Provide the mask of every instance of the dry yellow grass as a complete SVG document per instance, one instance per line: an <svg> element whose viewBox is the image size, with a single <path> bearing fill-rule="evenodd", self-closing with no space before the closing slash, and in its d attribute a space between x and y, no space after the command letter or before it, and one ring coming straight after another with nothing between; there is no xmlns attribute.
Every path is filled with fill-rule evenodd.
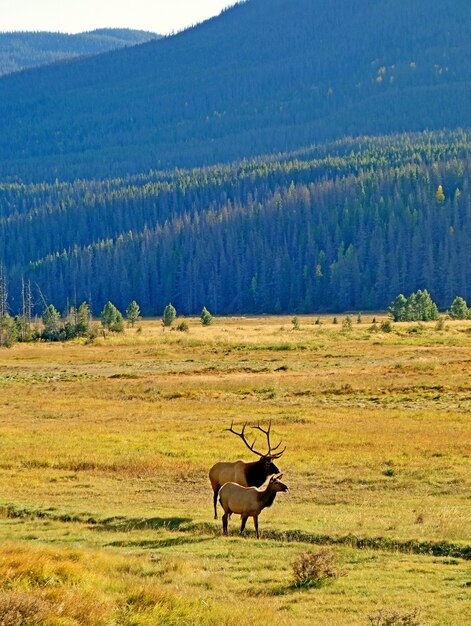
<svg viewBox="0 0 471 626"><path fill-rule="evenodd" d="M348 334L326 317L317 325L314 318L300 317L300 329L295 331L289 317L219 319L209 328L190 318L190 332L163 331L158 321L144 321L141 329L86 345L80 343L19 345L0 352L0 488L0 539L13 541L21 557L11 568L20 581L23 560L51 557L47 544L70 547L83 566L91 558L98 581L91 596L84 578L62 580L59 565L75 570L67 549L59 547L57 597L72 597L103 607L103 621L53 621L55 604L28 586L46 623L236 623L256 624L258 603L281 624L314 623L367 624L367 613L381 606L422 607L429 624L466 624L466 583L470 582L469 560L355 549L339 542L338 557L347 563L348 576L324 590L290 592L290 564L310 537L342 542L348 534L363 539L378 537L397 546L410 542L417 548L426 541L468 549L471 535L470 479L471 431L471 331L470 322L447 322L446 331L436 331L434 325L398 324L392 333L371 332L369 315ZM274 436L282 437L288 448L280 463L291 493L262 514L259 525L266 540L220 538L219 524L212 521L211 492L206 472L217 459L250 458L241 441L223 430L233 419L238 423L272 419ZM131 606L124 621L122 599L138 584L132 576L119 591L113 572L123 554L157 586L156 594L171 591L169 610L156 617L157 596ZM28 607L21 584L9 588L1 578L0 588ZM175 563L164 585L158 568L168 559ZM222 592L228 597L228 611L219 606ZM195 605L195 589L204 593Z"/></svg>

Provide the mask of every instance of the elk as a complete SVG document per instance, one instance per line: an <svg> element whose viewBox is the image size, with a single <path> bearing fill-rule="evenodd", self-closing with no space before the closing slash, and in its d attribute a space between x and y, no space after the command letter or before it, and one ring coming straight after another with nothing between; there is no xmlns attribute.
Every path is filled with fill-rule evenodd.
<svg viewBox="0 0 471 626"><path fill-rule="evenodd" d="M224 510L224 514L222 518L223 528L223 532L226 536L228 532L228 521L232 513L241 514L241 524L240 535L244 531L247 520L249 516L253 517L257 540L259 538L258 521L258 516L263 509L272 505L278 492L284 492L288 491L288 486L281 482L282 474L276 476L271 476L268 484L265 489L254 487L243 487L233 482L226 483L221 489L219 500Z"/></svg>
<svg viewBox="0 0 471 626"><path fill-rule="evenodd" d="M210 469L209 476L214 496L214 519L217 519L217 500L218 494L222 486L229 481L245 487L260 487L266 480L269 477L280 472L279 468L273 463L273 460L280 458L286 449L286 445L281 451L275 452L281 445L281 440L276 446L272 447L270 440L271 420L267 429L261 428L260 423L252 428L262 431L266 436L268 447L268 452L264 454L254 449L255 441L251 444L247 441L245 433L247 422L243 425L241 433L234 430L232 421L230 428L226 429L241 438L249 450L260 457L258 461L248 462L240 460L233 462L218 462Z"/></svg>

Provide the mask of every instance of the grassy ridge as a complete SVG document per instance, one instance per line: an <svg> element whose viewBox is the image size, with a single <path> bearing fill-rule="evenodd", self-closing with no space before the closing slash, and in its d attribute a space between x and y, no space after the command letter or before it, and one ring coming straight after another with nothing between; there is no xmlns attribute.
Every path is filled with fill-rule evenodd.
<svg viewBox="0 0 471 626"><path fill-rule="evenodd" d="M346 334L327 317L317 326L312 318L300 318L300 331L293 331L290 318L222 318L207 329L191 318L189 334L162 330L157 322L145 321L140 331L128 330L125 336L102 339L91 345L21 345L0 353L0 441L3 449L0 464L0 540L5 543L0 551L0 608L41 614L41 624L262 624L268 618L284 624L327 624L368 624L368 615L381 607L422 609L425 624L466 624L468 608L470 513L470 445L469 322L447 322L444 332L423 324L419 334L409 332L412 324L396 325L393 334L371 332L369 317ZM213 522L208 470L217 459L248 457L240 441L223 430L233 419L239 422L272 419L275 437L282 437L288 448L280 463L291 491L260 516L261 540L237 538L238 519L231 519L229 539L220 537L220 521ZM293 591L290 564L301 551L330 543L347 576L322 589ZM100 607L90 622L90 605Z"/></svg>

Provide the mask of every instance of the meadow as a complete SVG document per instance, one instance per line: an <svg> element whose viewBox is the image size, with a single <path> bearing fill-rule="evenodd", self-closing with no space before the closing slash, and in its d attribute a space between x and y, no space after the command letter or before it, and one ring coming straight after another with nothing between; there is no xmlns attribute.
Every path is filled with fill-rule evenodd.
<svg viewBox="0 0 471 626"><path fill-rule="evenodd" d="M383 626L379 612L401 615L391 624L465 626L471 622L471 322L446 321L443 328L435 324L399 323L386 333L366 315L348 331L328 317L300 317L297 330L289 317L216 318L214 324L204 328L197 319L186 319L190 331L163 330L159 320L146 320L122 334L85 342L20 344L0 351L0 625L96 626L207 625L294 625ZM259 516L261 539L256 540L250 519L245 537L238 536L239 518L233 515L227 537L222 536L221 519L214 520L208 470L217 460L253 459L241 440L226 430L234 419L235 426L272 422L273 439L288 447L279 462L290 490ZM328 546L343 575L319 588L295 588L291 563L303 552L321 550ZM261 432L256 442L263 448Z"/></svg>

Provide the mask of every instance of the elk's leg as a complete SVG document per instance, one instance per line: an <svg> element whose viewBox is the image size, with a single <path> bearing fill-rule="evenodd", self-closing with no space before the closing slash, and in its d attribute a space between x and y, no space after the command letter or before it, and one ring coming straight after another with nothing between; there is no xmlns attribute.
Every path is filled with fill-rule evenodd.
<svg viewBox="0 0 471 626"><path fill-rule="evenodd" d="M227 512L225 512L222 518L223 528L223 532L226 536L228 533L228 523L229 513Z"/></svg>
<svg viewBox="0 0 471 626"><path fill-rule="evenodd" d="M241 519L241 525L240 534L242 534L245 528L248 517L249 516L242 516Z"/></svg>
<svg viewBox="0 0 471 626"><path fill-rule="evenodd" d="M216 519L218 518L217 511L217 498L219 493L220 487L218 484L214 489L214 495L213 499L214 505L214 519Z"/></svg>
<svg viewBox="0 0 471 626"><path fill-rule="evenodd" d="M259 537L258 520L258 516L253 516L255 530L256 532L256 536L258 540Z"/></svg>

